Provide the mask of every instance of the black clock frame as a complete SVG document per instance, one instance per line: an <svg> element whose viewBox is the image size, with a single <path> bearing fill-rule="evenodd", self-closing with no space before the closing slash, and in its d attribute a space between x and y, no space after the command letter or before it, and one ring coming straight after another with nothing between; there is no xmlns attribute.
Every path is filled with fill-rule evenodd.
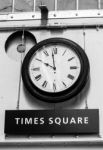
<svg viewBox="0 0 103 150"><path fill-rule="evenodd" d="M83 49L76 43L70 40L62 38L49 38L51 39L47 39L40 42L30 49L30 50L25 57L22 66L22 76L23 82L26 88L31 94L33 96L39 99L40 100L51 103L63 102L64 101L69 100L75 96L79 93L81 92L81 91L85 86L86 85L89 74L90 68L89 61L87 56ZM65 90L60 92L54 93L43 91L34 85L30 78L29 73L29 63L34 53L38 50L45 45L53 45L51 44L56 44L65 45L72 49L78 56L80 60L81 66L81 70L78 78L74 84L72 86Z"/></svg>

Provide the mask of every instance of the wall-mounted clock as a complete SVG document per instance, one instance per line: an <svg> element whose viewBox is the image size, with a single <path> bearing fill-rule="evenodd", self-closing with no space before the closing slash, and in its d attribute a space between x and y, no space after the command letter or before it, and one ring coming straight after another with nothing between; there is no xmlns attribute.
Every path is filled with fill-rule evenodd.
<svg viewBox="0 0 103 150"><path fill-rule="evenodd" d="M67 39L61 38L51 38L43 41L42 41L34 46L27 54L23 62L22 69L22 77L24 84L27 89L33 96L38 98L38 99L43 101L56 103L57 102L61 102L66 100L70 100L71 98L75 96L83 89L86 84L88 78L89 72L89 61L85 53L81 47L79 45L72 41Z"/></svg>

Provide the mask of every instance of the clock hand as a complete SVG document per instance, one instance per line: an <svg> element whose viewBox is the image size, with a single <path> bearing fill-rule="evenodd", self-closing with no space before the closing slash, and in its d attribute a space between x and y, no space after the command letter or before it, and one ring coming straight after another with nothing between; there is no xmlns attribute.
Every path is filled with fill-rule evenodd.
<svg viewBox="0 0 103 150"><path fill-rule="evenodd" d="M54 70L56 70L54 57L53 50L52 53L53 65Z"/></svg>
<svg viewBox="0 0 103 150"><path fill-rule="evenodd" d="M55 68L47 63L44 63L45 65L50 67L54 69Z"/></svg>
<svg viewBox="0 0 103 150"><path fill-rule="evenodd" d="M49 64L44 62L41 60L37 58L35 59L41 62L45 65L51 67L53 70L54 68L54 67L50 65Z"/></svg>

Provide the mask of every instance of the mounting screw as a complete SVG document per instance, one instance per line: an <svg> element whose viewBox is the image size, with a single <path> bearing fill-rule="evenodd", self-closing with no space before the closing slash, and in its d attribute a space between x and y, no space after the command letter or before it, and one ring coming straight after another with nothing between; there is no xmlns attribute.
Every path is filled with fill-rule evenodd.
<svg viewBox="0 0 103 150"><path fill-rule="evenodd" d="M12 19L15 17L11 16L11 20Z"/></svg>
<svg viewBox="0 0 103 150"><path fill-rule="evenodd" d="M32 18L36 17L34 16L36 15L32 15Z"/></svg>
<svg viewBox="0 0 103 150"><path fill-rule="evenodd" d="M99 12L97 15L101 15Z"/></svg>
<svg viewBox="0 0 103 150"><path fill-rule="evenodd" d="M54 14L54 17L56 17L56 14Z"/></svg>

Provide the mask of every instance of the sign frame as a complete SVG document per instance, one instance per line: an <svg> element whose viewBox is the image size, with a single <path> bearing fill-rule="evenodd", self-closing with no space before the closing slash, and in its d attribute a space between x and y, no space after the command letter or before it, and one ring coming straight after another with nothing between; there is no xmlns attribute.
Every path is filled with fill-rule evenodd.
<svg viewBox="0 0 103 150"><path fill-rule="evenodd" d="M88 135L99 134L99 110L97 109L70 109L68 110L6 110L5 113L5 134L10 135Z"/></svg>

